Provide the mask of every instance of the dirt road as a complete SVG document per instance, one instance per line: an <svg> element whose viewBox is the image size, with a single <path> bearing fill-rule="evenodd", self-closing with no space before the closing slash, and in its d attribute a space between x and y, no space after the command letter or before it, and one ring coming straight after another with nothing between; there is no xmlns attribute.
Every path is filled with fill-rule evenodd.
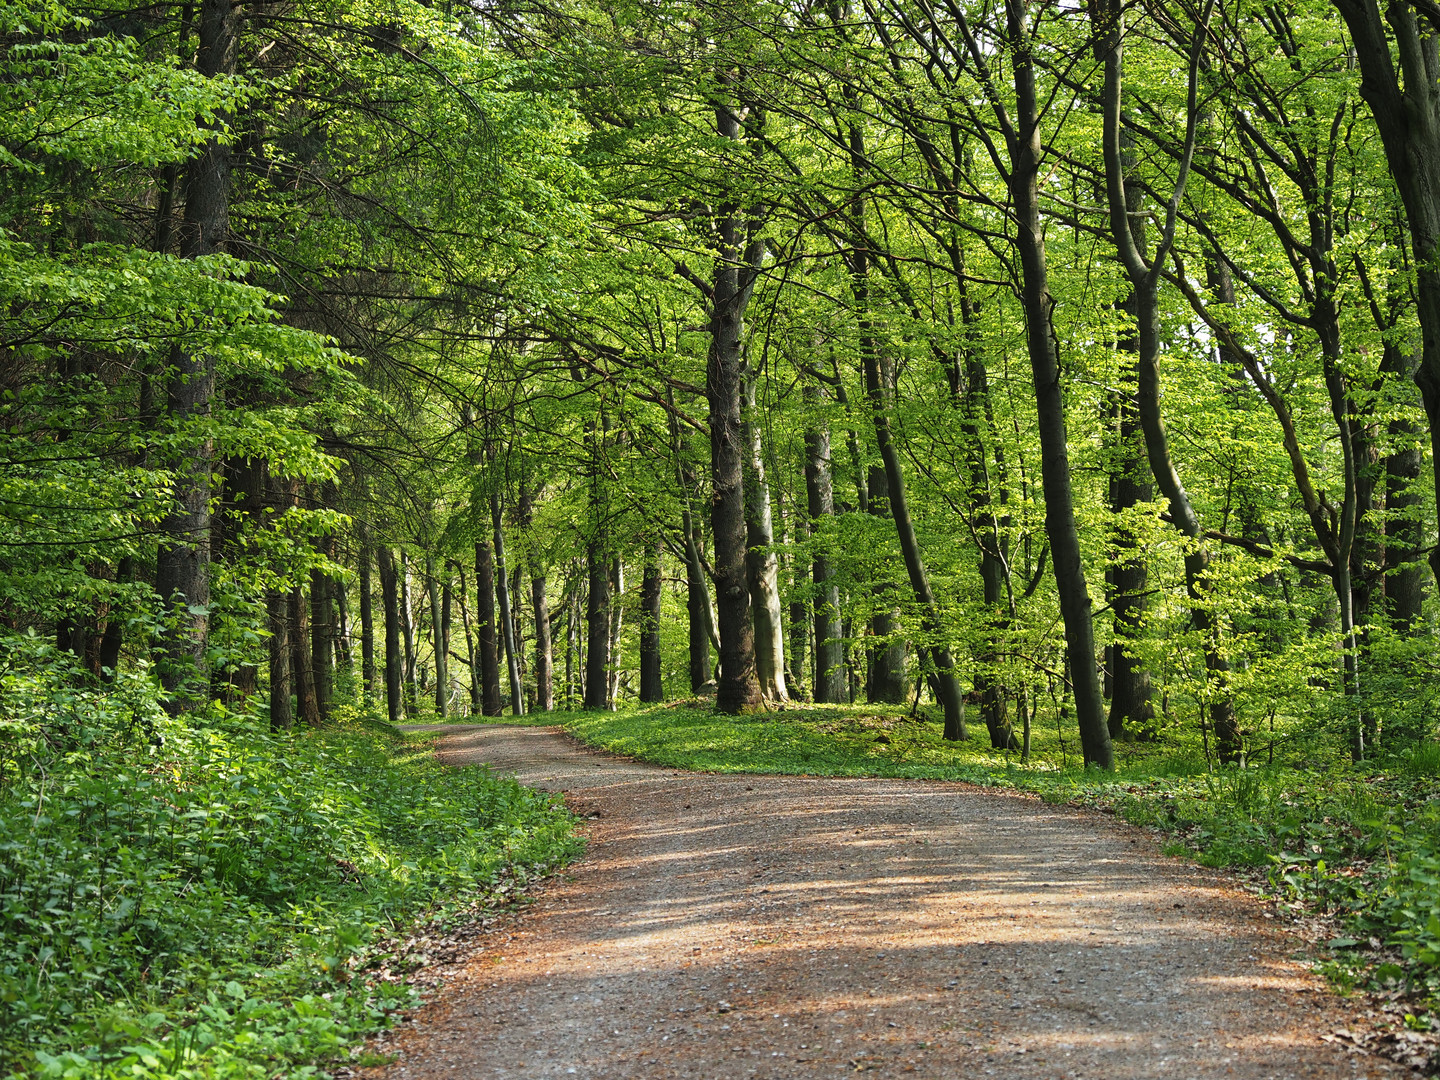
<svg viewBox="0 0 1440 1080"><path fill-rule="evenodd" d="M1148 836L1107 818L948 783L681 774L593 753L546 729L495 726L452 729L439 754L448 763L488 762L527 784L569 793L572 805L592 818L588 853L505 933L488 935L434 1002L381 1048L397 1054L386 1080L421 1078L832 1078L844 1075L1033 1078L1353 1078L1409 1075L1401 1067L1320 1041L1344 1017L1321 983L1285 957L1290 947L1254 900L1228 887L1221 876L1160 856Z"/></svg>

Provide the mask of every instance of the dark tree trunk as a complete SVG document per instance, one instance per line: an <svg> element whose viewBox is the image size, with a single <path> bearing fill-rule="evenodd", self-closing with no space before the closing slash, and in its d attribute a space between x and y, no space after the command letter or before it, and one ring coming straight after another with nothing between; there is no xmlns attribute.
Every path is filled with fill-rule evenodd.
<svg viewBox="0 0 1440 1080"><path fill-rule="evenodd" d="M809 571L799 553L808 538L805 512L793 513L790 522L790 551L785 568L790 581L792 598L789 604L789 640L787 646L787 685L794 699L808 701L806 667L809 656L808 640L813 620L809 604L805 597ZM782 542L786 539L782 531Z"/></svg>
<svg viewBox="0 0 1440 1080"><path fill-rule="evenodd" d="M682 536L686 559L687 602L690 685L692 692L699 693L712 678L711 647L718 639L709 590L709 582L701 554L703 539L698 522L693 519L687 494L694 479L682 470L682 482L686 495L682 510Z"/></svg>
<svg viewBox="0 0 1440 1080"><path fill-rule="evenodd" d="M452 572L458 574L459 582L458 600L461 612L463 630L466 648L467 665L470 672L470 715L475 716L482 715L481 678L478 659L475 647L475 640L468 607L467 592L467 583L463 568L458 563L452 565Z"/></svg>
<svg viewBox="0 0 1440 1080"><path fill-rule="evenodd" d="M387 715L392 724L399 723L403 715L402 690L403 664L401 647L400 602L396 565L392 551L387 545L377 549L385 628L385 680Z"/></svg>
<svg viewBox="0 0 1440 1080"><path fill-rule="evenodd" d="M815 544L811 567L811 580L814 593L814 700L818 703L842 703L848 700L839 591L836 585L824 535L827 520L835 514L829 424L821 420L812 420L805 431L807 508L813 533L823 534ZM804 397L817 410L825 395L819 387L807 386Z"/></svg>
<svg viewBox="0 0 1440 1080"><path fill-rule="evenodd" d="M303 589L297 585L289 593L290 642L291 646L291 668L296 695L298 719L309 728L319 727L322 722L311 660L308 620L308 607Z"/></svg>
<svg viewBox="0 0 1440 1080"><path fill-rule="evenodd" d="M622 600L624 585L623 561L619 558L613 558L610 565L610 618L607 637L609 682L608 693L609 708L613 709L618 706L622 665L621 648L622 640L621 636L624 610Z"/></svg>
<svg viewBox="0 0 1440 1080"><path fill-rule="evenodd" d="M610 586L609 561L597 539L592 539L587 547L586 563L588 583L586 609L586 634L584 674L584 708L588 710L607 710L610 706L609 696Z"/></svg>
<svg viewBox="0 0 1440 1080"><path fill-rule="evenodd" d="M337 583L319 570L312 570L311 575L311 665L314 679L318 713L323 720L329 719L334 687L334 657L338 631L335 598ZM333 562L337 554L337 538L334 532L327 532L318 542L319 552Z"/></svg>
<svg viewBox="0 0 1440 1080"><path fill-rule="evenodd" d="M270 634L268 643L270 696L269 703L269 717L272 730L288 730L293 726L292 681L288 601L286 593L279 590L269 590L265 596Z"/></svg>
<svg viewBox="0 0 1440 1080"><path fill-rule="evenodd" d="M1113 768L1113 755L1097 671L1092 606L1084 570L1074 512L1064 404L1053 321L1054 300L1049 291L1047 259L1039 202L1039 175L1042 159L1040 109L1036 88L1026 0L1006 0L1006 34L1015 92L1015 127L1008 132L1012 217L1022 277L1021 295L1035 392L1046 525L1067 645L1076 662L1071 667L1084 761L1107 770Z"/></svg>
<svg viewBox="0 0 1440 1080"><path fill-rule="evenodd" d="M1385 498L1387 518L1384 560L1385 576L1383 585L1387 614L1395 628L1407 637L1415 633L1421 616L1426 578L1426 567L1421 556L1423 548L1423 500L1416 488L1422 474L1423 462L1419 426L1406 418L1390 421L1388 433L1395 450L1385 459ZM1414 366L1414 359L1387 342L1384 366L1388 374L1409 376Z"/></svg>
<svg viewBox="0 0 1440 1080"><path fill-rule="evenodd" d="M373 697L376 691L376 663L375 656L372 563L373 552L368 539L368 534L362 530L359 556L358 579L361 631L361 670L363 691L367 700Z"/></svg>
<svg viewBox="0 0 1440 1080"><path fill-rule="evenodd" d="M406 713L410 716L417 716L419 697L414 608L411 589L408 556L403 547L400 552L399 575L401 629L404 649L404 686Z"/></svg>
<svg viewBox="0 0 1440 1080"><path fill-rule="evenodd" d="M509 679L510 701L513 716L524 715L523 688L519 667L519 662L504 545L501 507L498 495L492 494L490 500L495 556L495 580L499 607L501 632Z"/></svg>
<svg viewBox="0 0 1440 1080"><path fill-rule="evenodd" d="M443 587L444 599L442 604L441 589L434 557L426 555L426 583L431 609L432 631L434 645L435 683L435 712L437 720L448 720L449 682L448 652L449 648L449 610L450 588L448 577Z"/></svg>
<svg viewBox="0 0 1440 1080"><path fill-rule="evenodd" d="M484 716L497 716L502 714L499 669L499 646L495 605L494 568L491 549L488 541L481 539L475 543L475 565L477 602L476 613L476 636L480 662L481 710Z"/></svg>
<svg viewBox="0 0 1440 1080"><path fill-rule="evenodd" d="M112 614L106 624L105 630L100 643L99 660L99 675L103 682L109 683L113 682L117 671L123 640L123 621ZM116 578L117 583L128 583L133 576L135 559L131 556L124 556L117 565ZM254 693L254 667L250 664L252 675L250 682L250 692Z"/></svg>
<svg viewBox="0 0 1440 1080"><path fill-rule="evenodd" d="M641 589L640 644L640 682L639 697L642 702L658 702L664 700L660 645L660 624L662 592L661 561L661 545L658 539L652 542L644 568Z"/></svg>
<svg viewBox="0 0 1440 1080"><path fill-rule="evenodd" d="M549 712L555 709L553 644L547 596L547 578L535 544L531 542L530 573L532 609L535 627L535 677L536 689L535 706L538 711ZM533 501L539 490L534 492L522 487L519 509L521 527L528 532L533 528L532 512Z"/></svg>
<svg viewBox="0 0 1440 1080"><path fill-rule="evenodd" d="M894 602L895 585L887 580L874 585L875 600L881 607L871 618L870 629L872 637L868 649L866 696L869 703L904 704L908 699L909 689L907 675L908 648L904 638L899 636L899 619L890 607ZM868 492L869 515L887 520L891 517L888 482L883 464L869 469Z"/></svg>
<svg viewBox="0 0 1440 1080"><path fill-rule="evenodd" d="M717 710L733 714L760 706L763 697L756 671L754 629L747 578L744 467L747 448L743 421L745 316L765 249L764 241L751 236L746 216L739 205L729 204L720 211L717 230L717 257L710 291L710 337L706 384L711 441L712 501L711 524L713 537L720 671L717 687ZM738 110L726 101L715 105L716 130L720 138L740 144L744 137Z"/></svg>
<svg viewBox="0 0 1440 1080"><path fill-rule="evenodd" d="M209 626L210 580L211 473L214 456L214 440L206 434L176 465L173 507L162 524L162 539L157 552L156 591L168 607L171 624L165 632L160 677L167 693L166 708L179 713L203 705L208 687L205 670ZM226 143L219 136L208 139L186 170L186 201L181 240L181 257L196 258L223 252L228 237L230 184L229 154ZM204 422L210 411L215 386L214 357L190 355L177 349L171 355L166 404L169 420L181 431ZM202 0L198 28L197 73L206 78L223 78L235 74L238 8L227 0Z"/></svg>

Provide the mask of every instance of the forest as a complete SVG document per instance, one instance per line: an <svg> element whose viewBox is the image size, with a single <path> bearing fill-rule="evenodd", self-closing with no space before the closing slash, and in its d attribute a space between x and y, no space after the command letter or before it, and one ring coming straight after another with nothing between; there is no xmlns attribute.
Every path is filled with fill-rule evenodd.
<svg viewBox="0 0 1440 1080"><path fill-rule="evenodd" d="M1402 821L1428 876L1410 893L1343 901L1372 912L1391 967L1424 982L1440 963L1439 827L1425 800L1440 767L1435 446L1440 434L1440 9L1428 0L699 0L528 0L95 4L0 0L0 922L0 1067L60 1076L181 1075L188 1054L209 1054L206 1075L253 1075L238 1016L269 1054L316 1061L391 1008L372 995L317 995L338 964L475 891L518 888L576 850L560 803L497 778L439 773L393 724L555 714L643 741L679 714L716 733L910 717L934 762L1090 786L1188 761L1207 784L1257 783L1377 792L1329 842L1368 853ZM1231 841L1277 863L1277 888L1318 891L1327 867L1301 843L1306 886L1274 832ZM254 985L223 974L237 953L258 972Z"/></svg>

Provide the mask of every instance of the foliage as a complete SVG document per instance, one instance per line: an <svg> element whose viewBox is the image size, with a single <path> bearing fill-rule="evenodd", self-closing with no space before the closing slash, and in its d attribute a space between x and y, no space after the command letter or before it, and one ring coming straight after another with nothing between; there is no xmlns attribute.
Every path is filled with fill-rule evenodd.
<svg viewBox="0 0 1440 1080"><path fill-rule="evenodd" d="M317 1058L336 1056L410 998L404 985L377 982L365 972L379 942L415 923L486 902L497 890L544 873L576 850L568 814L556 800L479 769L450 770L432 762L425 741L403 740L353 707L337 708L334 726L294 737L274 737L247 718L217 710L181 725L158 708L153 683L138 674L100 690L79 682L72 662L34 638L3 640L4 779L0 799L0 1050L13 1068L43 1076L269 1076L282 1061L303 1076Z"/></svg>

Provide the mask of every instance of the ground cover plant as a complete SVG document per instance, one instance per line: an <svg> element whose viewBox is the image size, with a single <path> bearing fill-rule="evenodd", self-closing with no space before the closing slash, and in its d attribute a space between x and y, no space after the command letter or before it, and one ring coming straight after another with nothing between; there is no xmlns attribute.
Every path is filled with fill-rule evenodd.
<svg viewBox="0 0 1440 1080"><path fill-rule="evenodd" d="M403 980L370 971L388 942L417 926L498 901L576 852L570 815L557 800L477 768L447 769L431 760L428 741L402 737L354 707L336 706L329 726L305 733L273 735L245 717L214 710L176 722L157 707L151 682L121 679L112 689L83 688L42 643L6 642L0 765L0 1074L52 1077L308 1076L415 999Z"/></svg>
<svg viewBox="0 0 1440 1080"><path fill-rule="evenodd" d="M702 700L616 712L567 714L563 728L590 745L666 766L707 771L955 780L1027 791L1053 802L1096 807L1169 835L1168 852L1195 858L1206 866L1239 868L1292 913L1331 916L1337 931L1324 942L1323 968L1334 984L1413 996L1420 1014L1435 1008L1440 992L1440 743L1417 742L1362 764L1351 763L1323 730L1303 744L1291 744L1277 763L1224 768L1207 761L1201 748L1176 741L1122 744L1113 774L1085 767L1053 724L1037 731L1032 759L968 742L946 741L939 723L901 707L804 705L739 717L720 716Z"/></svg>

